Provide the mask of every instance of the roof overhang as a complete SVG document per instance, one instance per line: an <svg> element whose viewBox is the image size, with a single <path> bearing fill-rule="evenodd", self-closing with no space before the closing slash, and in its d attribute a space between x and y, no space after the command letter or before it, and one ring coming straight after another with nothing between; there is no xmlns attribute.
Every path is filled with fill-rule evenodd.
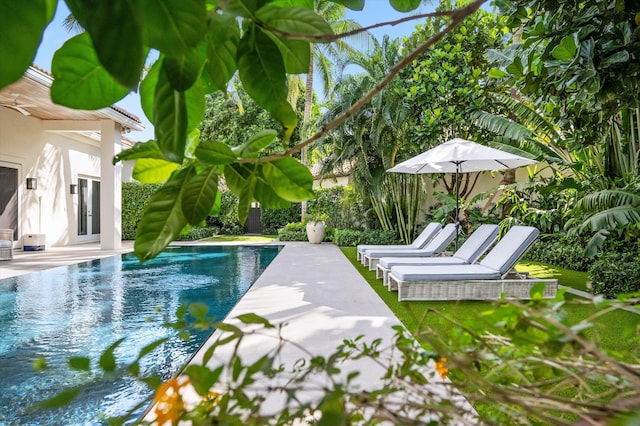
<svg viewBox="0 0 640 426"><path fill-rule="evenodd" d="M25 111L31 116L46 121L98 121L106 119L113 121L121 125L123 132L136 131L143 131L144 127L139 118L123 109L116 106L112 106L98 110L91 111L87 110L77 110L53 103L50 94L50 87L54 80L52 75L45 71L34 66L30 66L20 80L0 91L0 105L29 105L20 108L20 112Z"/></svg>

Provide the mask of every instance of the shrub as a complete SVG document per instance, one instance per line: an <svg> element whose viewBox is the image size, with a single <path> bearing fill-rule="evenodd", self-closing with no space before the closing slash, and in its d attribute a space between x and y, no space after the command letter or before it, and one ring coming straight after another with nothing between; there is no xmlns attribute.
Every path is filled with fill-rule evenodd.
<svg viewBox="0 0 640 426"><path fill-rule="evenodd" d="M584 242L578 238L572 237L568 237L563 234L544 234L539 237L526 254L525 258L535 261L550 264L567 269L586 272L590 268L595 260L584 255Z"/></svg>
<svg viewBox="0 0 640 426"><path fill-rule="evenodd" d="M308 202L308 210L325 213L330 217L326 222L328 227L335 228L364 229L370 227L368 210L360 200L350 186L337 186L329 188L321 188L315 190L316 198Z"/></svg>
<svg viewBox="0 0 640 426"><path fill-rule="evenodd" d="M198 240L211 237L219 234L220 232L219 228L215 227L195 227L189 229L186 233L178 235L175 241L191 241Z"/></svg>
<svg viewBox="0 0 640 426"><path fill-rule="evenodd" d="M640 292L640 264L637 260L632 258L628 253L606 253L601 255L599 259L595 261L589 271L593 293L602 295L608 298L616 298L619 294L628 293Z"/></svg>
<svg viewBox="0 0 640 426"><path fill-rule="evenodd" d="M306 241L307 239L306 228L304 224L298 222L296 223L290 223L286 225L278 231L278 239L281 241Z"/></svg>
<svg viewBox="0 0 640 426"><path fill-rule="evenodd" d="M398 244L399 242L398 236L392 231L383 231L379 230L375 231L371 230L366 231L347 229L335 229L333 235L332 241L339 246L356 246L360 244Z"/></svg>

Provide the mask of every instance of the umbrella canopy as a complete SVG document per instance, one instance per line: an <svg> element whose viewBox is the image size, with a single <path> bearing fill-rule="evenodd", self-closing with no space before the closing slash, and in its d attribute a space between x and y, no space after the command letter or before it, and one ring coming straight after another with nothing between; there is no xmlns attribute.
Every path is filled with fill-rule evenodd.
<svg viewBox="0 0 640 426"><path fill-rule="evenodd" d="M456 186L456 226L459 226L459 207L458 203L459 195L459 173L502 170L510 169L537 163L537 161L526 158L507 152L481 145L475 142L456 137L397 165L386 171L391 172L418 174L443 173L455 173ZM456 236L456 250L458 244Z"/></svg>
<svg viewBox="0 0 640 426"><path fill-rule="evenodd" d="M461 173L510 169L533 164L537 161L496 149L481 145L475 142L459 138L454 138L397 165L386 171L393 172L417 174L440 173Z"/></svg>

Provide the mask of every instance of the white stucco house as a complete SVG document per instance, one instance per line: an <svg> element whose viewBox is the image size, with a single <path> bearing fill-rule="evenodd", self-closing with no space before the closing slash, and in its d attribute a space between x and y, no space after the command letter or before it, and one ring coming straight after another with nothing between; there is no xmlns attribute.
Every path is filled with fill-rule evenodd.
<svg viewBox="0 0 640 426"><path fill-rule="evenodd" d="M118 249L121 245L121 204L122 164L112 165L113 156L132 143L122 136L128 132L144 130L139 118L116 106L94 111L80 111L53 104L48 91L54 78L47 72L34 66L28 69L22 79L0 91L0 228L14 229L14 248L21 248L24 241L40 242L46 239L46 246L60 246L99 241L102 249Z"/></svg>

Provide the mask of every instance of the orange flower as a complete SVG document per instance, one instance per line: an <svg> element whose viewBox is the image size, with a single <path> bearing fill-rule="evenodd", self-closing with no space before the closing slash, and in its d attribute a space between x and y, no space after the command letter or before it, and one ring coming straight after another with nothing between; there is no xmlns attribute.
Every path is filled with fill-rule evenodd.
<svg viewBox="0 0 640 426"><path fill-rule="evenodd" d="M163 425L168 422L168 424L177 424L177 422L186 409L180 393L180 388L184 387L189 382L188 378L183 378L180 382L179 377L175 377L158 387L154 398L153 409L156 419L158 425Z"/></svg>
<svg viewBox="0 0 640 426"><path fill-rule="evenodd" d="M440 360L435 362L435 368L438 373L443 380L447 377L449 371L447 367L446 366L446 358L441 356Z"/></svg>

